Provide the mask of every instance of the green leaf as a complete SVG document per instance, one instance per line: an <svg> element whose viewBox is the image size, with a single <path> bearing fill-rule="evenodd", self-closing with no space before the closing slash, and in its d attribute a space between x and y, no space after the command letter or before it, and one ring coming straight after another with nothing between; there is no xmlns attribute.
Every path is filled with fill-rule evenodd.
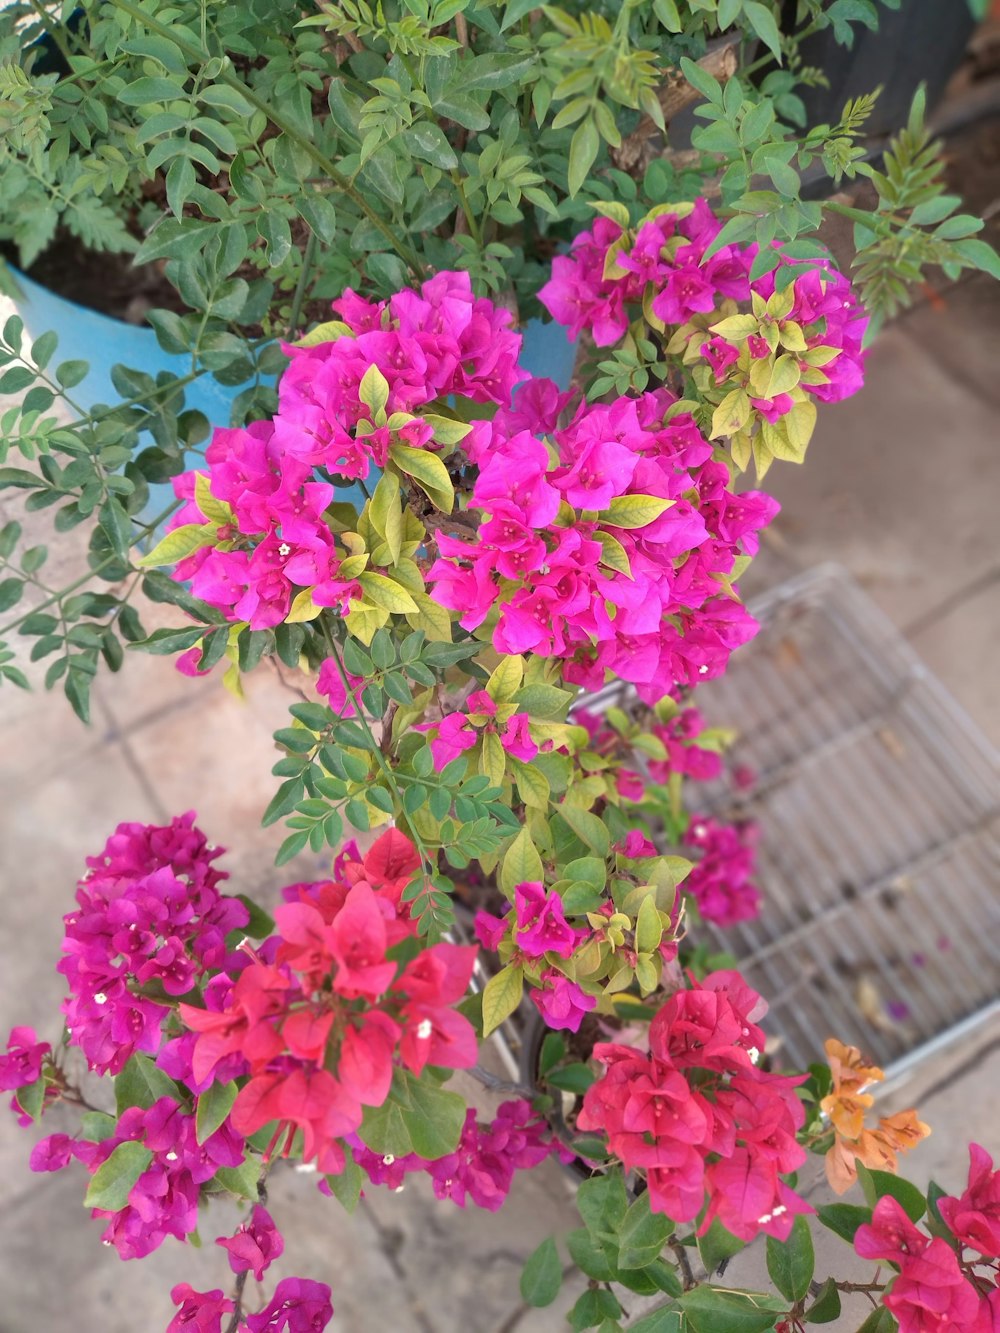
<svg viewBox="0 0 1000 1333"><path fill-rule="evenodd" d="M857 1161L858 1178L867 1201L873 1209L879 1198L890 1196L898 1201L912 1222L918 1222L926 1210L926 1200L922 1192L910 1182L892 1173L867 1168L862 1162Z"/></svg>
<svg viewBox="0 0 1000 1333"><path fill-rule="evenodd" d="M665 1308L653 1311L629 1325L629 1333L683 1333L683 1316L678 1310Z"/></svg>
<svg viewBox="0 0 1000 1333"><path fill-rule="evenodd" d="M46 1086L45 1079L41 1078L16 1090L15 1099L18 1107L32 1120L37 1120L41 1114L45 1098Z"/></svg>
<svg viewBox="0 0 1000 1333"><path fill-rule="evenodd" d="M487 1037L507 1018L517 1009L523 995L523 968L519 965L509 964L490 979L483 991L483 1037Z"/></svg>
<svg viewBox="0 0 1000 1333"><path fill-rule="evenodd" d="M415 157L445 171L450 171L458 167L458 157L440 126L430 121L419 121L401 134L400 138Z"/></svg>
<svg viewBox="0 0 1000 1333"><path fill-rule="evenodd" d="M119 500L109 497L101 506L99 512L99 525L107 536L113 551L121 559L127 561L132 537L132 525L131 520Z"/></svg>
<svg viewBox="0 0 1000 1333"><path fill-rule="evenodd" d="M568 161L568 188L570 197L575 197L585 182L600 149L600 137L594 118L588 115L579 125L573 135L570 146Z"/></svg>
<svg viewBox="0 0 1000 1333"><path fill-rule="evenodd" d="M892 1313L883 1305L871 1312L858 1329L856 1333L895 1333L898 1325Z"/></svg>
<svg viewBox="0 0 1000 1333"><path fill-rule="evenodd" d="M158 630L145 639L135 641L129 646L156 655L169 655L195 646L206 633L205 626L192 626L183 628L166 628Z"/></svg>
<svg viewBox="0 0 1000 1333"><path fill-rule="evenodd" d="M238 1197L257 1202L260 1196L258 1182L261 1171L261 1159L255 1155L248 1155L246 1159L240 1166L231 1168L220 1168L213 1179L226 1190Z"/></svg>
<svg viewBox="0 0 1000 1333"><path fill-rule="evenodd" d="M115 1117L103 1112L90 1111L84 1114L81 1119L81 1138L90 1143L99 1143L114 1136L117 1123Z"/></svg>
<svg viewBox="0 0 1000 1333"><path fill-rule="evenodd" d="M743 10L754 32L773 54L778 63L782 64L781 44L780 35L776 21L771 10L759 0L744 0Z"/></svg>
<svg viewBox="0 0 1000 1333"><path fill-rule="evenodd" d="M86 377L89 371L89 362L82 360L68 360L57 366L55 373L56 380L63 389L75 387Z"/></svg>
<svg viewBox="0 0 1000 1333"><path fill-rule="evenodd" d="M697 1237L697 1247L708 1276L712 1276L723 1267L726 1262L745 1247L745 1242L734 1236L716 1218L705 1233Z"/></svg>
<svg viewBox="0 0 1000 1333"><path fill-rule="evenodd" d="M187 97L182 83L176 83L165 77L143 77L119 90L116 96L116 100L126 105L141 107L147 107L149 103L170 101Z"/></svg>
<svg viewBox="0 0 1000 1333"><path fill-rule="evenodd" d="M661 1214L651 1212L647 1190L629 1207L618 1234L619 1250L618 1267L628 1270L643 1268L659 1256L667 1239L674 1230L673 1221Z"/></svg>
<svg viewBox="0 0 1000 1333"><path fill-rule="evenodd" d="M559 815L577 837L598 856L606 857L610 850L610 834L600 818L591 813L572 806L562 804L557 807Z"/></svg>
<svg viewBox="0 0 1000 1333"><path fill-rule="evenodd" d="M650 953L659 948L662 938L663 929L656 903L656 894L651 892L642 900L637 917L635 933L635 948L641 953Z"/></svg>
<svg viewBox="0 0 1000 1333"><path fill-rule="evenodd" d="M621 1307L615 1296L609 1290L599 1289L589 1289L581 1295L570 1312L569 1321L571 1328L577 1333L581 1330L602 1326L605 1320L617 1321L622 1312ZM611 1328L618 1328L617 1324L613 1322Z"/></svg>
<svg viewBox="0 0 1000 1333"><path fill-rule="evenodd" d="M687 82L713 104L722 107L722 87L715 78L693 61L686 57L682 57L680 61L681 70Z"/></svg>
<svg viewBox="0 0 1000 1333"><path fill-rule="evenodd" d="M768 1272L776 1288L792 1303L802 1300L808 1292L815 1268L815 1256L810 1228L804 1216L797 1216L787 1240L781 1241L772 1236L767 1236L766 1255Z"/></svg>
<svg viewBox="0 0 1000 1333"><path fill-rule="evenodd" d="M514 87L533 67L540 58L532 51L529 55L516 54L486 54L461 62L452 82L456 90L463 94L475 89L489 89L493 90ZM446 91L449 95L452 91L451 84Z"/></svg>
<svg viewBox="0 0 1000 1333"><path fill-rule="evenodd" d="M224 1084L214 1082L197 1098L196 1117L196 1141L202 1145L225 1121L237 1096L238 1089L235 1082Z"/></svg>
<svg viewBox="0 0 1000 1333"><path fill-rule="evenodd" d="M134 562L138 567L148 568L175 564L194 552L206 546L213 545L217 539L217 528L212 524L185 524L168 533L151 551Z"/></svg>
<svg viewBox="0 0 1000 1333"><path fill-rule="evenodd" d="M843 1203L818 1206L817 1215L821 1224L852 1245L858 1227L871 1222L872 1210L867 1207Z"/></svg>
<svg viewBox="0 0 1000 1333"><path fill-rule="evenodd" d="M350 1146L345 1144L343 1148L345 1159L345 1167L338 1175L326 1175L326 1180L331 1191L349 1214L353 1214L359 1201L365 1177L360 1167L356 1164Z"/></svg>
<svg viewBox="0 0 1000 1333"><path fill-rule="evenodd" d="M586 1228L580 1228L567 1234L565 1238L572 1260L585 1275L597 1281L606 1282L617 1280L617 1272L610 1262L603 1246L591 1234Z"/></svg>
<svg viewBox="0 0 1000 1333"><path fill-rule="evenodd" d="M988 274L996 279L1000 280L1000 256L994 248L985 241L973 238L956 241L952 247L953 252L957 253L969 265Z"/></svg>
<svg viewBox="0 0 1000 1333"><path fill-rule="evenodd" d="M693 1333L762 1333L773 1328L779 1314L787 1308L779 1298L773 1298L761 1293L749 1292L699 1285L686 1292L678 1299Z"/></svg>
<svg viewBox="0 0 1000 1333"><path fill-rule="evenodd" d="M562 1267L554 1239L549 1235L525 1262L520 1278L520 1292L525 1303L534 1307L549 1306L557 1297L562 1284Z"/></svg>
<svg viewBox="0 0 1000 1333"><path fill-rule="evenodd" d="M396 1069L389 1095L381 1107L366 1109L359 1135L369 1148L381 1155L404 1156L412 1152L427 1159L442 1158L456 1149L465 1120L466 1104L461 1096L414 1077L405 1070Z"/></svg>
<svg viewBox="0 0 1000 1333"><path fill-rule="evenodd" d="M829 1278L822 1286L813 1304L806 1312L804 1317L806 1322L813 1323L830 1323L839 1317L841 1312L841 1302L835 1279Z"/></svg>
<svg viewBox="0 0 1000 1333"><path fill-rule="evenodd" d="M161 1070L145 1054L135 1054L114 1079L117 1112L119 1116L130 1107L150 1108L160 1098L167 1097L179 1103L184 1102L185 1096L180 1087Z"/></svg>
<svg viewBox="0 0 1000 1333"><path fill-rule="evenodd" d="M130 1191L153 1159L151 1150L131 1139L118 1145L91 1178L84 1200L85 1207L117 1212L127 1205Z"/></svg>
<svg viewBox="0 0 1000 1333"><path fill-rule="evenodd" d="M291 253L292 243L290 225L287 219L271 207L257 214L256 230L265 243L267 262L273 267L279 267Z"/></svg>
<svg viewBox="0 0 1000 1333"><path fill-rule="evenodd" d="M628 1201L623 1179L620 1170L613 1170L602 1176L597 1176L583 1182L577 1191L577 1206L581 1216L589 1231L596 1237L609 1239L617 1251L617 1238L628 1208Z"/></svg>
<svg viewBox="0 0 1000 1333"><path fill-rule="evenodd" d="M607 525L624 529L642 528L653 522L675 503L673 500L644 495L627 495L615 497L608 508L599 515L599 521Z"/></svg>

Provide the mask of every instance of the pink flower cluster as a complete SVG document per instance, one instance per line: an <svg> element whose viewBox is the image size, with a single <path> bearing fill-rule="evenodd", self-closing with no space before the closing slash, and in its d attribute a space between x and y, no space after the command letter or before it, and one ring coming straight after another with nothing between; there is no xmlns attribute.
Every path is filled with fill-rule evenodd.
<svg viewBox="0 0 1000 1333"><path fill-rule="evenodd" d="M732 650L752 637L757 625L740 603L722 592L718 577L729 577L739 556L757 552L758 533L777 513L777 502L760 492L733 493L726 464L713 460L713 449L688 414L668 416L673 399L666 390L581 408L570 425L554 431L549 445L528 430L509 433L503 412L491 422L492 436L474 459L480 466L469 504L484 515L473 541L438 534L439 559L429 571L435 601L459 614L460 625L471 631L489 620L494 647L501 653L563 658L565 679L589 689L600 688L608 672L633 683L644 700L657 701L678 682L690 684L721 673Z"/></svg>
<svg viewBox="0 0 1000 1333"><path fill-rule="evenodd" d="M17 1026L12 1029L7 1042L6 1055L0 1055L0 1091L14 1091L36 1083L41 1076L43 1062L51 1053L50 1043L37 1041L34 1029L26 1026Z"/></svg>
<svg viewBox="0 0 1000 1333"><path fill-rule="evenodd" d="M330 1288L324 1283L297 1277L279 1280L272 1298L262 1310L254 1314L246 1314L240 1326L252 1333L322 1333L333 1317ZM172 1302L180 1308L165 1333L222 1333L223 1318L234 1311L234 1303L219 1290L197 1292L187 1284L178 1284L171 1292Z"/></svg>
<svg viewBox="0 0 1000 1333"><path fill-rule="evenodd" d="M55 1133L37 1144L29 1160L34 1171L53 1171L65 1168L74 1157L93 1175L119 1145L130 1141L140 1143L151 1152L151 1160L130 1190L126 1206L116 1212L95 1208L91 1215L109 1220L102 1239L114 1245L123 1259L143 1257L159 1247L168 1235L182 1240L197 1228L200 1187L213 1178L220 1167L236 1167L244 1161L244 1142L227 1122L199 1144L197 1140L195 1118L169 1097L161 1097L148 1108L129 1107L121 1114L113 1135L97 1144Z"/></svg>
<svg viewBox="0 0 1000 1333"><path fill-rule="evenodd" d="M751 880L755 867L757 826L751 822L727 824L705 815L693 814L683 840L683 850L700 855L683 884L684 890L692 895L703 919L724 927L755 918L760 912L760 892Z"/></svg>
<svg viewBox="0 0 1000 1333"><path fill-rule="evenodd" d="M622 227L608 218L598 218L591 230L576 236L570 255L554 258L552 277L538 297L557 321L567 326L570 338L588 329L599 347L618 342L645 305L666 326L684 325L695 316L711 314L726 299L746 304L754 293L767 300L775 291L775 270L751 281L750 274L758 245L724 245L710 259L703 258L723 225L701 198L684 217L667 211L641 224L632 243L623 243ZM862 341L868 320L847 279L829 265L817 265L796 276L791 285L795 302L787 318L801 326L807 347L834 347L838 354L823 367L822 383L802 385L820 401L836 401L857 392L863 380ZM738 350L722 336L702 342L701 353L721 383L737 359ZM793 404L786 394L772 400L754 400L754 404L768 420L778 420ZM752 357L769 355L765 340L755 338L750 347ZM618 276L604 276L610 251Z"/></svg>
<svg viewBox="0 0 1000 1333"><path fill-rule="evenodd" d="M363 860L341 862L344 881L298 886L298 897L275 909L279 934L267 942L231 984L223 977L205 1009L182 1003L178 1009L186 1025L196 1033L191 1069L196 1080L209 1081L220 1069L249 1075L230 1112L231 1124L245 1136L277 1121L272 1149L283 1134L289 1147L297 1130L303 1132L303 1161L315 1160L323 1173L341 1172L345 1160L339 1139L358 1130L365 1108L384 1104L397 1062L418 1077L426 1065L459 1069L475 1064L478 1051L473 1025L452 1007L465 994L475 961L475 948L442 943L424 949L402 967L387 954L417 931L400 894L421 863L410 841L392 829L373 845Z"/></svg>
<svg viewBox="0 0 1000 1333"><path fill-rule="evenodd" d="M248 911L238 899L222 896L216 885L227 876L212 866L222 850L210 847L190 811L164 827L132 823L120 824L100 855L87 859L89 869L76 890L77 908L64 917L65 933L58 970L67 978L70 994L63 1004L70 1041L84 1051L91 1069L117 1074L136 1051L157 1052L161 1041L161 1027L171 1008L141 992L157 985L169 996L183 996L209 971L216 971L226 963L225 935L248 922Z"/></svg>
<svg viewBox="0 0 1000 1333"><path fill-rule="evenodd" d="M538 746L531 737L529 729L529 715L516 712L501 723L497 720L498 705L485 690L478 690L469 695L465 703L465 711L446 714L440 722L423 724L413 727L415 731L430 733L430 747L436 771L440 771L466 751L474 747L485 733L498 735L503 749L513 757L524 762L530 762L538 753Z"/></svg>
<svg viewBox="0 0 1000 1333"><path fill-rule="evenodd" d="M562 1155L563 1151L544 1118L533 1111L528 1101L521 1099L502 1103L490 1124L479 1124L475 1107L468 1110L460 1142L455 1152L439 1159L425 1160L414 1154L399 1158L378 1156L356 1139L351 1140L354 1157L373 1184L385 1184L395 1190L401 1189L406 1175L422 1171L430 1176L436 1197L449 1200L464 1208L469 1198L478 1207L491 1211L499 1211L511 1187L515 1172L532 1168L553 1154Z"/></svg>
<svg viewBox="0 0 1000 1333"><path fill-rule="evenodd" d="M954 1236L958 1248L938 1234L932 1238L915 1226L897 1200L885 1195L875 1205L871 1222L858 1228L854 1241L855 1251L866 1259L889 1260L899 1271L882 1301L898 1322L900 1333L928 1333L957 1328L970 1333L995 1333L1000 1326L1000 1289L997 1285L997 1259L1000 1255L1000 1172L994 1171L991 1157L980 1145L972 1144L968 1187L961 1197L940 1198L938 1205L941 1217ZM963 1258L964 1247L976 1252L972 1258ZM981 1266L988 1268L986 1274L975 1270Z"/></svg>
<svg viewBox="0 0 1000 1333"><path fill-rule="evenodd" d="M708 1203L700 1230L705 1231L716 1217L733 1235L748 1241L760 1232L787 1240L796 1214L813 1211L781 1178L799 1167L807 1155L795 1138L806 1117L794 1089L800 1080L762 1071L753 1062L765 1043L757 1021L767 1006L736 972L721 971L672 995L651 1022L648 1054L619 1044L597 1044L593 1056L607 1067L603 1076L588 1089L577 1122L579 1129L606 1133L611 1151L630 1169L639 1167L646 1175L651 1209L682 1223L694 1220Z"/></svg>
<svg viewBox="0 0 1000 1333"><path fill-rule="evenodd" d="M180 562L174 577L190 581L194 594L235 621L246 620L253 630L281 624L299 590L312 587L315 605L344 609L358 586L338 573L341 561L325 511L337 494L328 477L367 478L371 466L384 467L393 441L411 448L437 449L432 424L419 415L422 408L457 394L481 403L509 404L518 373L519 336L510 329L511 313L473 295L468 273L443 272L426 281L418 291L399 291L388 302L368 303L349 290L333 305L343 319L342 335L310 347L285 346L291 364L280 380L278 410L273 420L255 422L245 429L217 429L206 453L211 494L232 512L227 521L203 512L195 498L195 474L188 473L174 481L177 494L187 502L169 526L215 523L220 546L204 547ZM390 427L374 423L372 409L361 400L361 380L375 366L388 384L387 414L413 416Z"/></svg>

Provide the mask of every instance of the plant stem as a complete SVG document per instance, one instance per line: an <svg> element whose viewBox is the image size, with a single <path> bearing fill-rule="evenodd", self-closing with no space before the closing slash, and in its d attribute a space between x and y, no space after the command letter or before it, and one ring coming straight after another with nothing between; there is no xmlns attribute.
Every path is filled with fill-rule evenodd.
<svg viewBox="0 0 1000 1333"><path fill-rule="evenodd" d="M287 333L287 340L292 342L297 331L306 289L314 260L317 243L315 233L310 230L303 256L301 268L294 295Z"/></svg>
<svg viewBox="0 0 1000 1333"><path fill-rule="evenodd" d="M242 1300L244 1291L249 1274L249 1270L245 1270L237 1276L234 1286L232 1298L234 1303L234 1309L226 1329L226 1333L236 1333L242 1322Z"/></svg>
<svg viewBox="0 0 1000 1333"><path fill-rule="evenodd" d="M400 241L392 227L370 207L361 191L355 188L328 157L292 122L224 66L217 80L235 90L268 118L272 124L307 153L337 186L384 236L418 279L423 276L423 268L419 256L410 246ZM209 53L179 35L175 29L159 22L129 0L111 0L114 6L128 14L151 31L171 42L190 58L205 62L211 59Z"/></svg>
<svg viewBox="0 0 1000 1333"><path fill-rule="evenodd" d="M334 637L324 616L320 616L320 626L326 643L348 695L355 707L359 722L367 736L379 767L399 805L402 810L402 797L394 774L374 736L354 687L351 684ZM411 823L410 828L413 841L426 867L428 875L432 876L434 872L434 863L416 828Z"/></svg>
<svg viewBox="0 0 1000 1333"><path fill-rule="evenodd" d="M56 591L46 600L24 612L15 619L0 627L0 637L16 628L31 616L62 600L65 596L91 581L95 577L105 568L117 560L117 556L109 556L99 564L68 585ZM159 515L149 523L143 526L133 539L131 545L135 545L151 532L180 506L181 501L174 501Z"/></svg>

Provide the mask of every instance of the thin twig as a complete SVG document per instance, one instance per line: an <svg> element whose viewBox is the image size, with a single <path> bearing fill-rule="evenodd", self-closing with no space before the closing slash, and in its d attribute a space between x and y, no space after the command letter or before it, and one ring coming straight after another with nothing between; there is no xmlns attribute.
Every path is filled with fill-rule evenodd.
<svg viewBox="0 0 1000 1333"><path fill-rule="evenodd" d="M226 1333L236 1333L242 1321L242 1299L249 1274L249 1270L245 1270L237 1276L233 1291L234 1310L231 1315L230 1320L226 1328Z"/></svg>

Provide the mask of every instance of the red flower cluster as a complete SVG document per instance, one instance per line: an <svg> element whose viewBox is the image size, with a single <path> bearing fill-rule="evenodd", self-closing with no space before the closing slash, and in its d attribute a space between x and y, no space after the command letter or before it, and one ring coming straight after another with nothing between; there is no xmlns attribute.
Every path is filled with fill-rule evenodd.
<svg viewBox="0 0 1000 1333"><path fill-rule="evenodd" d="M681 1223L695 1219L709 1199L702 1232L717 1218L735 1236L748 1241L761 1231L786 1240L796 1214L813 1210L780 1179L806 1159L795 1135L804 1122L804 1108L793 1090L800 1080L761 1071L753 1063L765 1040L756 1022L766 1009L762 1000L735 971L719 971L671 997L651 1022L648 1053L618 1044L597 1044L593 1055L607 1066L605 1075L588 1090L577 1124L580 1129L607 1133L610 1150L629 1168L641 1168L646 1174L651 1209Z"/></svg>
<svg viewBox="0 0 1000 1333"><path fill-rule="evenodd" d="M420 863L413 847L401 833L391 829L374 844L364 859L342 862L342 881L298 887L298 901L287 902L275 912L280 934L267 941L237 978L218 1010L179 1005L184 1022L198 1034L192 1061L195 1079L207 1081L220 1063L239 1056L249 1079L238 1095L229 1118L239 1132L248 1136L271 1122L280 1122L274 1141L286 1130L288 1145L297 1129L303 1134L303 1161L315 1160L321 1172L342 1171L345 1159L339 1139L360 1127L364 1106L380 1106L388 1095L396 1061L418 1076L427 1064L450 1068L470 1067L477 1060L477 1040L471 1023L450 1007L466 993L477 949L437 943L401 967L394 949L417 932L400 895Z"/></svg>
<svg viewBox="0 0 1000 1333"><path fill-rule="evenodd" d="M900 1333L936 1333L948 1329L962 1330L966 1333L993 1333L1000 1324L1000 1291L992 1284L996 1277L980 1282L971 1281L953 1247L941 1236L930 1237L913 1224L898 1201L886 1195L875 1204L871 1223L860 1226L854 1238L855 1251L864 1258L890 1261L900 1270L882 1300L898 1322ZM976 1165L976 1149L973 1145L973 1173Z"/></svg>

